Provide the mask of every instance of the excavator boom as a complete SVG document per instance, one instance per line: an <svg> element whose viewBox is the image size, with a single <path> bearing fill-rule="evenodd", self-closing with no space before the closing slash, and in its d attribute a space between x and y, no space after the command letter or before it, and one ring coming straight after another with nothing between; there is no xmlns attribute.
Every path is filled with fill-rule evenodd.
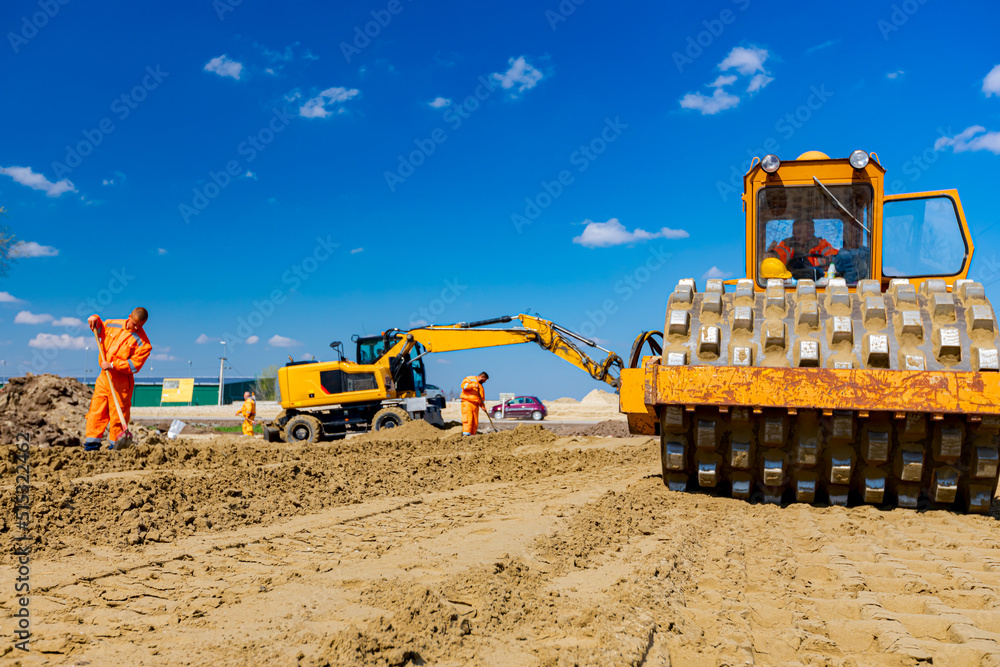
<svg viewBox="0 0 1000 667"><path fill-rule="evenodd" d="M344 437L347 433L390 428L410 419L423 419L440 424L444 399L424 396L424 356L428 354L530 343L535 343L586 372L593 378L617 388L623 363L617 354L574 332L534 315L522 314L475 322L424 326L406 330L390 329L377 336L355 337L358 347L357 363L344 360L325 362L291 362L279 370L277 379L278 395L283 411L264 431L269 442L280 439L299 442L312 442L327 438ZM598 361L584 351L585 346L600 351L604 356ZM517 326L495 327L516 322Z"/></svg>
<svg viewBox="0 0 1000 667"><path fill-rule="evenodd" d="M407 334L407 340L399 354L407 354L416 342L424 347L427 353L435 353L519 344L533 342L589 374L592 378L606 383L615 388L619 387L619 374L624 362L615 353L586 338L550 321L533 315L521 314L477 322L446 325L430 325L409 330ZM595 360L581 348L581 344L599 350L605 354L602 360ZM510 323L515 320L521 323L521 327L499 328L484 328L489 325Z"/></svg>

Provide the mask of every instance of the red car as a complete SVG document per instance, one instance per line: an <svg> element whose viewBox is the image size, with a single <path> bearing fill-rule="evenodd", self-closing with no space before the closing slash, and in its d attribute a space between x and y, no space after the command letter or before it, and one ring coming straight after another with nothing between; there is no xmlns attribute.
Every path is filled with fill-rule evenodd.
<svg viewBox="0 0 1000 667"><path fill-rule="evenodd" d="M491 417L495 419L501 418L501 414L507 418L515 418L522 419L529 418L536 421L544 419L547 413L547 410L540 400L532 396L521 396L508 400L505 404L502 411L500 405L494 406L491 411Z"/></svg>

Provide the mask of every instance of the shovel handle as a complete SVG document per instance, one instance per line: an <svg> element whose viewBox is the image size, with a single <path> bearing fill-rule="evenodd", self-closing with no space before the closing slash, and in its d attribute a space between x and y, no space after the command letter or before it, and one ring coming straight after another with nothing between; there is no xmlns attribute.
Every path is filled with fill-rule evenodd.
<svg viewBox="0 0 1000 667"><path fill-rule="evenodd" d="M108 371L104 371L107 375L108 380L111 390L113 401L115 405L118 416L124 432L128 432L128 426L124 418L110 372ZM97 343L97 348L99 357L99 361L103 363L104 359L102 343L95 330L93 330L94 336Z"/></svg>

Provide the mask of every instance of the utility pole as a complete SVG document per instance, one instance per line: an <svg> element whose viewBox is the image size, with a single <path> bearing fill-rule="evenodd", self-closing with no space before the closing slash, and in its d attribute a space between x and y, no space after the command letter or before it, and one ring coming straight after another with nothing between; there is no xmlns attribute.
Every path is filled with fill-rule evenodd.
<svg viewBox="0 0 1000 667"><path fill-rule="evenodd" d="M224 348L223 355L220 359L219 389L218 400L218 405L223 406L224 380L224 372L226 357L226 341L220 341Z"/></svg>

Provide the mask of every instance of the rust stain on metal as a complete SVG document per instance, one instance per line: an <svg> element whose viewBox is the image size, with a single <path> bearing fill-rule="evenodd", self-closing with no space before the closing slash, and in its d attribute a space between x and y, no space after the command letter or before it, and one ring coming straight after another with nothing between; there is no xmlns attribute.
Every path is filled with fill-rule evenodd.
<svg viewBox="0 0 1000 667"><path fill-rule="evenodd" d="M992 414L1000 414L1000 374L944 371L911 372L876 369L832 369L744 367L675 367L656 366L645 369L644 387L646 406L671 404L700 405L739 405L764 407Z"/></svg>

